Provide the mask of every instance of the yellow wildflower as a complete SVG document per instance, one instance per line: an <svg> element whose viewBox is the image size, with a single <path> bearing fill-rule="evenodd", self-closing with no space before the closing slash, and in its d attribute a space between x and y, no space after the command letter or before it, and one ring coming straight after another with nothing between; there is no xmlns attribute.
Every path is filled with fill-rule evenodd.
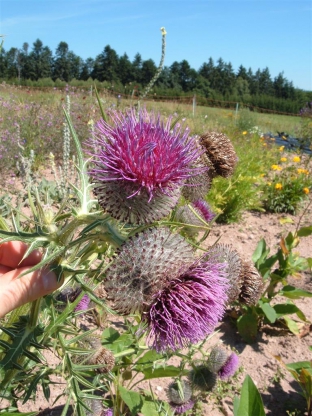
<svg viewBox="0 0 312 416"><path fill-rule="evenodd" d="M263 146L267 146L267 143L263 143Z"/></svg>
<svg viewBox="0 0 312 416"><path fill-rule="evenodd" d="M279 151L283 151L285 147L286 146L280 146L279 149Z"/></svg>
<svg viewBox="0 0 312 416"><path fill-rule="evenodd" d="M246 131L243 131L242 134L245 135L249 132Z"/></svg>
<svg viewBox="0 0 312 416"><path fill-rule="evenodd" d="M265 173L261 173L260 176L260 177L264 177L265 175Z"/></svg>
<svg viewBox="0 0 312 416"><path fill-rule="evenodd" d="M298 156L294 156L293 158L293 162L297 162L296 163L301 161L300 157Z"/></svg>
<svg viewBox="0 0 312 416"><path fill-rule="evenodd" d="M282 168L280 165L272 165L271 168L273 170L279 171L283 169Z"/></svg>
<svg viewBox="0 0 312 416"><path fill-rule="evenodd" d="M304 186L303 191L305 194L309 194L310 190L309 192L309 188L305 187Z"/></svg>
<svg viewBox="0 0 312 416"><path fill-rule="evenodd" d="M282 185L281 183L277 183L275 186L275 189L280 190L281 190L283 186Z"/></svg>
<svg viewBox="0 0 312 416"><path fill-rule="evenodd" d="M281 157L280 161L282 162L286 162L287 160L287 158L285 157Z"/></svg>
<svg viewBox="0 0 312 416"><path fill-rule="evenodd" d="M272 183L271 182L267 182L267 185L270 186L271 186Z"/></svg>
<svg viewBox="0 0 312 416"><path fill-rule="evenodd" d="M300 168L297 169L298 174L303 174L308 175L309 173L310 172L306 169Z"/></svg>

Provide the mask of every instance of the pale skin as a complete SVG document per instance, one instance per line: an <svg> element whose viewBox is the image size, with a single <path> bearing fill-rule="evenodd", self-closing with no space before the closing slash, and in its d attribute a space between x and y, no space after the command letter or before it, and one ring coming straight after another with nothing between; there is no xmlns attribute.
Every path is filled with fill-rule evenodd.
<svg viewBox="0 0 312 416"><path fill-rule="evenodd" d="M9 312L16 308L50 293L60 287L61 282L57 282L55 274L48 269L33 271L21 276L27 270L41 261L41 253L37 250L33 251L28 257L22 260L27 250L27 245L21 242L15 241L0 243L0 317L4 316Z"/></svg>

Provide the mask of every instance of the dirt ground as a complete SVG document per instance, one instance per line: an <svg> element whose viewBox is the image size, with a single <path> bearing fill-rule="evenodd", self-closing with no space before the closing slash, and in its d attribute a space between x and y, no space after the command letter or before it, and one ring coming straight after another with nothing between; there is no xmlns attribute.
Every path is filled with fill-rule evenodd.
<svg viewBox="0 0 312 416"><path fill-rule="evenodd" d="M235 383L238 389L248 373L261 392L267 415L276 416L290 415L294 416L305 415L305 401L299 394L300 388L290 375L283 369L274 356L279 355L285 363L312 359L311 352L308 347L312 345L311 323L312 319L312 298L303 298L295 301L296 305L303 311L307 318L306 329L304 336L296 336L282 328L266 327L258 335L257 341L253 344L246 344L239 335L233 322L228 314L216 329L217 333L207 344L208 349L219 341L223 343L225 348L235 349L239 357L241 369ZM245 259L250 259L260 239L264 238L271 249L272 255L276 250L280 242L281 236L286 236L288 231L294 231L299 217L282 214L267 214L246 212L239 223L227 225L214 224L208 239L205 244L210 245L219 237L221 243L232 245ZM65 387L63 379L55 379L56 385L52 386L52 392L50 402L46 402L41 391L38 390L36 402L19 406L21 411L42 411L48 408L52 409L53 402L58 395ZM208 416L233 415L232 397L224 397L221 402L215 401L212 394L203 405L203 414ZM290 279L290 283L296 286L312 292L312 277L311 272L305 272L295 279ZM312 236L301 239L297 250L303 257L312 257ZM152 384L155 394L162 399L166 398L165 391L168 380L155 379ZM311 225L312 211L312 205L301 219L301 225ZM56 362L53 353L48 353L47 358L49 365L53 366ZM59 413L51 410L43 413L51 416ZM286 217L294 222L282 222ZM63 403L58 401L57 405Z"/></svg>

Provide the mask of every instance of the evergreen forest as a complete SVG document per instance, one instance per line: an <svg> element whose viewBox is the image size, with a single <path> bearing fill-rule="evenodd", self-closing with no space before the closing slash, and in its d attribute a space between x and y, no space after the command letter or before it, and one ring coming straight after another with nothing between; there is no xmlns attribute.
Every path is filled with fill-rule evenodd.
<svg viewBox="0 0 312 416"><path fill-rule="evenodd" d="M157 64L151 59L143 60L138 52L132 61L125 52L121 57L107 44L101 53L94 58L88 58L84 60L69 49L69 45L63 41L58 44L54 54L49 47L44 45L41 40L37 39L32 46L25 42L21 48L12 47L8 51L3 47L0 56L0 81L30 87L61 87L67 84L83 87L95 83L98 87L107 89L117 94L128 95L140 95L157 70ZM298 114L305 104L312 101L312 92L299 89L294 87L293 82L286 79L282 72L272 79L268 66L253 73L251 68L247 69L241 64L235 73L231 63L220 58L215 62L211 57L197 69L192 68L186 59L164 67L155 85L150 93L154 99L162 99L166 97L189 97L195 94L204 105L211 100L235 102L248 106L261 108L284 113Z"/></svg>

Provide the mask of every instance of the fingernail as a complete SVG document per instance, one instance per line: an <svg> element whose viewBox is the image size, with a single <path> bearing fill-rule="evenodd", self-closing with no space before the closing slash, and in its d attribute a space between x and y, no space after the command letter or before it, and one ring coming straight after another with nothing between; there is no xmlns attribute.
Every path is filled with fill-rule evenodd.
<svg viewBox="0 0 312 416"><path fill-rule="evenodd" d="M48 269L44 269L42 274L43 286L45 291L49 292L57 289L61 286L62 282L58 282L55 273Z"/></svg>

